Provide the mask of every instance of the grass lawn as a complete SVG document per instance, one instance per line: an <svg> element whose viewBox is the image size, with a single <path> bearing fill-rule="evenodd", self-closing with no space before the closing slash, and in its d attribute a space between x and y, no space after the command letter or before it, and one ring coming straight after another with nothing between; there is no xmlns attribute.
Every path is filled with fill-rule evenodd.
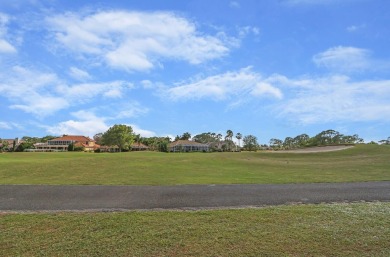
<svg viewBox="0 0 390 257"><path fill-rule="evenodd" d="M106 153L74 153L69 152L61 153L6 153L0 154L0 184L68 184L81 185L85 184L94 185L104 184L111 185L164 185L187 184L221 184L270 183L300 183L323 182L346 182L390 180L390 146L359 145L353 148L341 151L321 153L275 153L269 152L213 153L170 153L148 152L132 152L112 154Z"/></svg>
<svg viewBox="0 0 390 257"><path fill-rule="evenodd" d="M0 256L7 256L390 256L390 203L345 203L341 204L297 205L270 207L255 209L182 211L100 213L4 214L0 214Z"/></svg>

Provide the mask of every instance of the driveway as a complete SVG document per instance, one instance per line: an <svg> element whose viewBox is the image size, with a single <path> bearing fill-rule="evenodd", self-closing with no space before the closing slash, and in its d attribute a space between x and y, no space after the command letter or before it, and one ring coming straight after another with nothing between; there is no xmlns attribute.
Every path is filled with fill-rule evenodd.
<svg viewBox="0 0 390 257"><path fill-rule="evenodd" d="M103 211L149 209L190 209L242 207L289 204L296 203L318 203L362 201L390 201L390 181L384 182L344 183L287 184L277 185L195 185L161 186L70 186L32 185L0 185L0 212L11 211Z"/></svg>

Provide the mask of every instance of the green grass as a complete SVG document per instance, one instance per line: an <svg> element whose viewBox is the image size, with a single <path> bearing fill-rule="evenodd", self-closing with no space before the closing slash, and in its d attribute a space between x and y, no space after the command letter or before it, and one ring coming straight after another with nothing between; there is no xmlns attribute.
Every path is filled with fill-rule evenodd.
<svg viewBox="0 0 390 257"><path fill-rule="evenodd" d="M390 146L360 145L350 149L334 152L302 154L292 153L253 152L229 153L179 153L133 152L113 154L103 153L99 154L91 153L8 153L0 154L0 184L76 184L81 185L85 184L130 185L164 185L187 184L218 184L277 183L347 182L390 180Z"/></svg>
<svg viewBox="0 0 390 257"><path fill-rule="evenodd" d="M347 203L342 204L296 205L269 207L257 209L149 212L91 213L13 214L0 214L0 256L7 256L390 256L390 203Z"/></svg>

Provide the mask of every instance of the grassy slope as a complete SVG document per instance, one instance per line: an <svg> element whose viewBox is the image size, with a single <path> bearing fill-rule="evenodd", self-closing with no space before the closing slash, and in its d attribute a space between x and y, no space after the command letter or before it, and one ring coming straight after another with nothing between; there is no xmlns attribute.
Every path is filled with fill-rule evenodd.
<svg viewBox="0 0 390 257"><path fill-rule="evenodd" d="M361 145L351 149L333 152L304 154L259 152L255 153L180 153L172 154L152 152L136 152L112 154L77 153L22 153L0 154L0 184L103 184L126 185L162 185L185 184L219 184L242 183L293 183L369 181L390 180L390 146Z"/></svg>
<svg viewBox="0 0 390 257"><path fill-rule="evenodd" d="M190 256L390 256L390 203L354 203L352 204L329 204L268 207L260 209L199 211L130 212L122 213L68 213L46 214L0 214L0 256L7 256Z"/></svg>

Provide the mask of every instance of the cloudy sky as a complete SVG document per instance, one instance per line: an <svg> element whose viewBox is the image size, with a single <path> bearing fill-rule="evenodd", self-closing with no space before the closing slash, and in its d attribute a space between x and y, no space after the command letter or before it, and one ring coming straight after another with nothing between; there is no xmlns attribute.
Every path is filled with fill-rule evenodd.
<svg viewBox="0 0 390 257"><path fill-rule="evenodd" d="M390 135L390 2L386 0L202 0L130 1L120 0L102 1L18 0L5 0L0 2L0 138L71 134L92 136L105 131L114 124L127 124L143 136L174 136L188 131L193 135L204 132L225 133L228 129L245 135L252 134L258 137L260 143L268 143L270 138L281 138L306 133L312 136L326 129L334 129L345 134L358 134L367 141L385 139Z"/></svg>

